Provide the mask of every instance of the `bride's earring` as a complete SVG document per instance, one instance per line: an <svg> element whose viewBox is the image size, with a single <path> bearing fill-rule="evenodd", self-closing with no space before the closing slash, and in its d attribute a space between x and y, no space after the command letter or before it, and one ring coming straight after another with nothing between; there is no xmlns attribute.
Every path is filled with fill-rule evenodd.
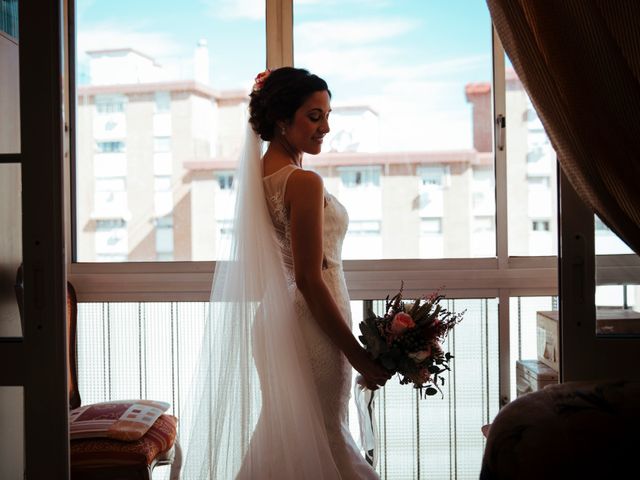
<svg viewBox="0 0 640 480"><path fill-rule="evenodd" d="M281 135L285 136L286 132L285 127L283 126L281 126Z"/></svg>

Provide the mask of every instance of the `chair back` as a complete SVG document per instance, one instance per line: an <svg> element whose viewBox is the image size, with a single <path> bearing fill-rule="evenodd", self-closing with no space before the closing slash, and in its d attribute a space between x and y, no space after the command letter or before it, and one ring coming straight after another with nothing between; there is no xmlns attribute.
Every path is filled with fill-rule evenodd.
<svg viewBox="0 0 640 480"><path fill-rule="evenodd" d="M77 354L76 350L77 328L77 299L75 289L71 283L67 281L66 309L67 315L66 330L67 328L67 370L69 402L69 408L72 409L79 407L81 403L78 386L77 375ZM21 264L18 268L16 275L15 292L22 323L24 327L24 284L23 265Z"/></svg>

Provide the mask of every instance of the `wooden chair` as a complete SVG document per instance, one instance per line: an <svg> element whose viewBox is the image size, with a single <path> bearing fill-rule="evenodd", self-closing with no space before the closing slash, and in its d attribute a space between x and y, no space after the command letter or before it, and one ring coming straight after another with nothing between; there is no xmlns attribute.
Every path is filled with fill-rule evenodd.
<svg viewBox="0 0 640 480"><path fill-rule="evenodd" d="M160 416L149 430L141 439L133 441L123 441L106 438L95 438L70 440L70 460L71 480L151 480L153 469L160 465L171 465L170 480L178 480L180 475L181 461L181 452L177 437L177 419L169 414ZM77 299L75 289L71 283L67 282L68 377L69 399L69 408L72 410L81 406L81 400L78 387L76 342L77 338ZM21 316L23 312L23 278L21 265L18 270L15 290Z"/></svg>

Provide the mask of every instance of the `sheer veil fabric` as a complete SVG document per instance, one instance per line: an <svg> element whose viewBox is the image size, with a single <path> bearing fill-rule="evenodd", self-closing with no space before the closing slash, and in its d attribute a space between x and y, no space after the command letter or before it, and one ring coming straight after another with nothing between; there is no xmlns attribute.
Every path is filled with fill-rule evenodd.
<svg viewBox="0 0 640 480"><path fill-rule="evenodd" d="M341 479L332 456L308 356L286 281L282 259L265 199L262 176L261 141L248 124L239 167L232 239L228 254L216 266L200 356L190 392L189 408L193 408L187 427L188 440L182 477L189 480L266 479Z"/></svg>

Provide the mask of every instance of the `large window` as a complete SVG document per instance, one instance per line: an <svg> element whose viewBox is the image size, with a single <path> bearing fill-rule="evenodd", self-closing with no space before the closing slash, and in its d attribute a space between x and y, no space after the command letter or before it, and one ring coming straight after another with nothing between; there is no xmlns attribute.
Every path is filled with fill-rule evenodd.
<svg viewBox="0 0 640 480"><path fill-rule="evenodd" d="M450 340L458 355L445 400L419 401L409 389L391 385L382 392L376 413L385 443L380 472L386 479L429 477L477 478L483 447L480 426L491 421L498 408L516 395L516 360L536 360L536 311L556 309L556 158L532 105L495 39L485 1L466 1L464 9L452 2L368 2L365 14L362 0L323 2L300 0L220 0L152 3L99 0L82 5L77 12L76 88L74 177L74 257L68 270L76 285L81 304L80 351L86 402L135 395L169 400L187 425L190 412L182 409L196 345L218 253L229 247L237 180L235 169L246 121L247 95L256 74L264 69L268 57L271 67L288 64L309 69L328 80L332 95L331 130L319 155L304 157L304 166L323 175L326 188L345 205L351 219L343 247L344 266L355 322L361 317L363 308L394 292L403 280L407 299L441 289L455 308L469 308L465 323ZM630 284L606 295L622 305L635 303L635 288ZM595 234L612 246L604 228L598 223ZM506 135L495 120L505 116ZM173 385L162 381L171 370ZM129 19L146 18L142 25Z"/></svg>

